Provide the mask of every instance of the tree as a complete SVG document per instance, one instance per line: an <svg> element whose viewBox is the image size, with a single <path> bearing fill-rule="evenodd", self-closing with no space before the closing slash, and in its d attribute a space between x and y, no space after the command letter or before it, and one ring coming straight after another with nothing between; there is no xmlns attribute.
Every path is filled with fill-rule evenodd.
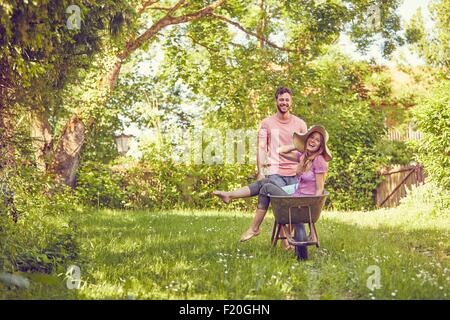
<svg viewBox="0 0 450 320"><path fill-rule="evenodd" d="M433 74L437 75L435 84L424 97L419 100L418 107L414 109L413 115L419 131L423 133L423 138L417 146L418 150L417 159L423 164L428 175L427 180L433 184L436 209L448 210L450 203L450 196L448 191L450 186L450 147L448 133L450 129L449 97L450 89L450 79L448 73L450 69L450 0L434 0L429 7L434 26L431 30L426 28L420 11L419 10L406 27L406 38L420 56L424 58L433 68Z"/></svg>
<svg viewBox="0 0 450 320"><path fill-rule="evenodd" d="M80 9L80 19L83 13L89 13L90 19L80 21L80 25L70 29L66 11L69 7L67 1L42 1L41 2L15 1L2 2L0 6L0 65L0 88L2 92L0 100L0 132L2 144L2 165L10 167L14 165L15 148L22 147L17 138L24 133L14 129L19 119L30 124L27 131L31 131L38 168L60 174L58 166L63 154L60 146L68 144L68 140L62 139L66 143L57 143L58 147L54 148L53 138L58 120L67 115L67 110L62 106L65 95L64 90L68 83L76 82L80 77L79 72L88 66L93 55L100 50L101 41L105 36L107 26L114 26L114 17L122 13L123 2L110 1L105 8L101 2L79 1L76 8ZM73 116L68 124L74 124L79 117ZM78 131L78 135L84 135L83 127ZM23 120L28 115L32 114L29 119Z"/></svg>
<svg viewBox="0 0 450 320"><path fill-rule="evenodd" d="M1 60L7 67L2 75L2 82L6 84L10 78L15 80L14 88L20 88L24 83L16 80L22 77L26 81L39 79L49 67L54 73L48 72L47 84L40 82L51 97L61 98L61 91L54 89L55 80L65 80L57 82L61 90L80 79L77 75L84 69L90 69L82 78L84 88L90 88L91 93L69 112L62 110L68 120L61 128L60 138L53 144L46 133L55 131L44 111L57 111L47 110L41 105L35 109L42 116L34 118L37 123L35 132L42 137L41 154L50 153L50 163L46 167L68 184L73 186L74 178L82 148L85 143L85 132L95 126L95 119L105 106L109 96L114 89L123 64L140 48L144 49L153 41L168 34L172 36L176 25L183 36L192 37L197 43L206 44L202 39L216 40L221 39L226 40L224 46L234 46L228 27L233 26L251 37L248 46L241 47L241 54L247 54L253 50L255 40L263 55L274 57L274 50L286 53L290 64L307 61L323 52L324 46L334 42L347 25L355 39L364 39L361 47L370 42L370 36L380 33L393 44L398 28L398 17L393 10L399 5L397 0L381 1L354 0L338 2L332 1L259 1L257 6L235 0L218 0L214 1L186 0L163 2L154 0L112 1L104 2L78 1L83 13L81 31L71 31L66 28L65 11L69 3L54 0L26 6L25 1L10 1L0 7L2 11L1 27L3 32ZM362 26L361 22L367 17L367 10L375 5L380 10L379 24ZM271 35L284 34L283 44L278 44L271 40ZM1 125L5 136L10 135L7 122L3 121ZM226 62L221 56L216 56L217 61ZM219 45L210 43L205 45L215 48ZM11 109L11 101L4 110ZM281 58L281 63L285 63L287 58ZM18 95L17 89L11 96Z"/></svg>
<svg viewBox="0 0 450 320"><path fill-rule="evenodd" d="M431 65L443 69L444 73L448 71L450 67L450 0L434 0L429 7L431 15L434 22L434 25L431 31L427 31L422 14L419 9L406 26L406 38L408 43L412 44L414 49Z"/></svg>

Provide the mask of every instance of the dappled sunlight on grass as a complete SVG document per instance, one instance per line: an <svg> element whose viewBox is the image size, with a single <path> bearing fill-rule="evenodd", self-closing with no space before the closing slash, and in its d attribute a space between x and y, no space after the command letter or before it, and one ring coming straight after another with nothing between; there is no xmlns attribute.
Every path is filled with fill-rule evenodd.
<svg viewBox="0 0 450 320"><path fill-rule="evenodd" d="M78 298L149 299L366 299L428 298L447 299L449 294L450 275L448 255L448 229L440 222L435 230L431 221L424 225L403 226L400 214L389 210L363 213L324 212L317 225L321 242L321 248L309 247L310 260L299 264L292 252L286 252L280 247L270 248L270 238L273 221L272 212L268 213L260 236L245 243L239 243L239 236L250 224L252 214L236 211L222 211L178 210L161 212L143 211L121 211L103 210L82 215L80 223L82 232L83 255L85 263L81 266L84 284ZM367 268L372 265L378 265L381 271L381 288L372 292L365 286L368 277ZM386 222L389 211L392 219Z"/></svg>

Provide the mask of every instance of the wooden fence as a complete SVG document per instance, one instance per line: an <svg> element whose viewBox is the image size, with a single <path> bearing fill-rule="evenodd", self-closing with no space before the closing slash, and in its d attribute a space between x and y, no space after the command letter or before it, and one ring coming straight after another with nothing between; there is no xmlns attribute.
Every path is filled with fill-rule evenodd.
<svg viewBox="0 0 450 320"><path fill-rule="evenodd" d="M411 188L412 185L417 185L424 182L425 176L423 167L419 165L410 165L406 166L396 166L383 170L380 174L385 178L378 186L375 191L375 199L377 207L394 207L398 205L400 201L400 199L406 196L406 188Z"/></svg>

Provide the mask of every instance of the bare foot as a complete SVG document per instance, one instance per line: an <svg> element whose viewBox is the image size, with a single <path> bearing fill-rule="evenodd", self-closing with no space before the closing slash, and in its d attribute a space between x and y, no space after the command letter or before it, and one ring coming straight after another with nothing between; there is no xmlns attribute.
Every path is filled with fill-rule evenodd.
<svg viewBox="0 0 450 320"><path fill-rule="evenodd" d="M219 197L225 204L229 204L231 201L232 200L230 196L227 195L227 192L215 190L214 192L213 190L213 194Z"/></svg>
<svg viewBox="0 0 450 320"><path fill-rule="evenodd" d="M259 235L260 233L260 231L255 231L251 228L250 228L243 234L242 235L240 239L240 242L244 242L249 240L254 237Z"/></svg>

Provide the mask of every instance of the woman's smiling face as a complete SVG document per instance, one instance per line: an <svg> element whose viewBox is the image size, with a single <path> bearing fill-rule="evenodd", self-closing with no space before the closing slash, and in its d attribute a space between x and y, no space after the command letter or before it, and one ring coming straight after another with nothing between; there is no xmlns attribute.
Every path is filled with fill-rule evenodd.
<svg viewBox="0 0 450 320"><path fill-rule="evenodd" d="M315 152L317 152L321 146L321 134L317 132L313 132L308 138L306 142L306 150L312 153Z"/></svg>

